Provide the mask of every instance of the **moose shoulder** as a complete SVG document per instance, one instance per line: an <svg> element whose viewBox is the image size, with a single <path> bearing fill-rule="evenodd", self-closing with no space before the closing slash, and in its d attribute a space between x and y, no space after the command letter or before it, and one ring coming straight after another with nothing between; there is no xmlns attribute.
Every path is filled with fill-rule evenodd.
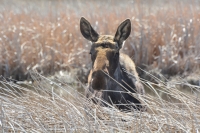
<svg viewBox="0 0 200 133"><path fill-rule="evenodd" d="M129 19L128 19L121 23L117 29L115 36L107 35L100 35L93 29L91 25L86 19L82 17L80 21L80 30L83 36L88 40L92 42L91 50L90 51L92 63L92 68L88 77L88 87L86 91L86 96L92 99L95 103L99 103L102 105L106 105L111 104L122 110L131 110L132 108L140 110L143 108L140 101L131 94L136 93L144 94L143 86L140 82L138 75L136 71L134 63L129 56L120 52L120 48L121 49L124 42L129 36L131 32L131 23Z"/></svg>

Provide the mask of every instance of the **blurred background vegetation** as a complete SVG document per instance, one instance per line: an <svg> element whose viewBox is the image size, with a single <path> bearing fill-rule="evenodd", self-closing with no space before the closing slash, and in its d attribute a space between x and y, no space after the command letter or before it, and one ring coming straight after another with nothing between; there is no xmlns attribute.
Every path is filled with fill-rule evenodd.
<svg viewBox="0 0 200 133"><path fill-rule="evenodd" d="M90 43L83 38L79 30L79 22L81 15L90 21L93 27L101 34L109 34L114 35L117 27L125 18L130 18L132 23L132 32L129 38L128 38L122 51L130 56L134 61L138 67L138 71L141 77L147 78L143 72L139 68L152 72L155 76L161 74L168 78L175 75L186 75L198 72L200 68L200 1L198 0L176 0L172 1L164 0L129 0L125 1L115 0L102 1L92 0L85 1L77 0L38 0L34 1L26 0L0 0L0 75L6 78L11 78L17 80L25 80L29 77L28 70L36 70L42 74L52 74L61 70L72 71L72 69L77 69L76 73L81 81L86 82L87 73L91 66L89 53Z"/></svg>

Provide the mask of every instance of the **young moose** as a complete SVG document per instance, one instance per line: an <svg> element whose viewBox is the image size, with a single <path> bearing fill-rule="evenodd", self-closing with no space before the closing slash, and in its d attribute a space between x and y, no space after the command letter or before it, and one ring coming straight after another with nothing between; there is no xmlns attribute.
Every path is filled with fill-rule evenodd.
<svg viewBox="0 0 200 133"><path fill-rule="evenodd" d="M131 23L129 19L126 20L120 24L116 32L115 36L107 35L100 35L94 30L90 24L86 19L82 17L80 21L80 29L83 36L88 40L92 42L91 50L90 51L92 63L92 68L88 77L88 87L86 93L86 97L91 98L95 102L99 102L103 105L113 104L117 107L122 110L131 110L132 108L140 110L142 109L141 103L138 99L134 98L132 94L138 92L136 93L144 94L144 90L142 85L140 82L138 75L136 71L134 62L130 58L127 54L120 53L120 48L121 49L124 42L129 36L131 31Z"/></svg>

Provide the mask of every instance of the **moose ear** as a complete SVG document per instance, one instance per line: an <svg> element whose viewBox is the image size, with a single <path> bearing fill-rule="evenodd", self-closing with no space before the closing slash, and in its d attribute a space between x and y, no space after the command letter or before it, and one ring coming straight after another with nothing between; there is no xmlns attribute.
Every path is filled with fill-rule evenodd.
<svg viewBox="0 0 200 133"><path fill-rule="evenodd" d="M95 42L97 41L99 36L97 32L93 29L90 23L83 17L81 17L80 22L80 30L82 34L86 39L90 41Z"/></svg>
<svg viewBox="0 0 200 133"><path fill-rule="evenodd" d="M115 35L114 40L114 41L118 43L119 48L121 48L123 44L124 41L129 37L131 30L131 23L130 19L126 19L125 21L120 24Z"/></svg>

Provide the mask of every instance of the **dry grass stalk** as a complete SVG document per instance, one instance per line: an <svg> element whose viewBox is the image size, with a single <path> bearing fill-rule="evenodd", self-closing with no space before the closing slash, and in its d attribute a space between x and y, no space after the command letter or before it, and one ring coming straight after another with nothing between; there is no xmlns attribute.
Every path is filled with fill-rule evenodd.
<svg viewBox="0 0 200 133"><path fill-rule="evenodd" d="M23 87L13 83L4 81L1 81L1 97L0 95L1 107L0 124L4 132L82 132L88 132L92 131L103 132L167 132L165 131L174 132L196 132L199 130L200 120L199 92L200 87L188 84L184 84L192 89L192 93L184 93L178 90L177 87L178 81L173 83L170 82L166 83L155 84L148 81L143 81L147 88L151 90L152 94L146 94L145 96L137 95L142 102L147 106L148 110L147 112L138 112L133 110L132 112L121 112L114 107L103 107L96 105L89 101L71 85L62 83L62 82L51 80L33 71L32 75L35 80L33 84L35 86L27 86Z"/></svg>

